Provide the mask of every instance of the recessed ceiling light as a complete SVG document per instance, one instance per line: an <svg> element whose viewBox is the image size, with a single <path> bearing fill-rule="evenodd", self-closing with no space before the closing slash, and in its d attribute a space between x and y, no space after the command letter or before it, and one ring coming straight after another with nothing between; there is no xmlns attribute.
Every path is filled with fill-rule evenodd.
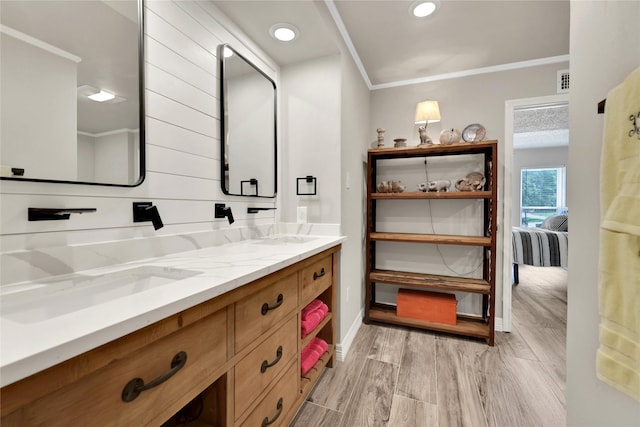
<svg viewBox="0 0 640 427"><path fill-rule="evenodd" d="M126 98L121 97L89 85L83 85L79 87L78 86L77 91L78 97L83 99L87 98L93 101L98 102L104 102L110 104L118 103L126 101Z"/></svg>
<svg viewBox="0 0 640 427"><path fill-rule="evenodd" d="M412 4L410 10L413 15L420 18L428 16L432 14L436 10L439 5L439 1L429 0L431 1L418 0Z"/></svg>
<svg viewBox="0 0 640 427"><path fill-rule="evenodd" d="M296 27L290 24L281 23L273 25L270 29L270 33L272 37L280 41L287 42L294 40L298 36L298 31Z"/></svg>
<svg viewBox="0 0 640 427"><path fill-rule="evenodd" d="M111 100L115 98L115 95L111 94L111 93L100 90L101 91L97 93L92 95L89 95L88 98L94 101L99 102L103 102Z"/></svg>

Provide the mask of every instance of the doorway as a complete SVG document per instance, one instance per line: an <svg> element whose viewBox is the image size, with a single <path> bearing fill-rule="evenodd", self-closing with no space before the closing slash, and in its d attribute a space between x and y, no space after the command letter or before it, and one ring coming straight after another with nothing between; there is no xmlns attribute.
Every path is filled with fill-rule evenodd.
<svg viewBox="0 0 640 427"><path fill-rule="evenodd" d="M548 134L544 138L540 135L536 135L536 122L532 121L530 129L515 120L518 112L552 109L562 106L568 106L568 93L548 96L510 100L505 101L505 121L504 166L503 188L501 193L503 197L502 228L503 232L502 275L503 280L502 287L503 308L502 321L502 331L511 332L512 308L512 235L511 231L512 225L516 225L521 222L513 219L521 216L520 197L515 198L514 191L517 184L517 190L516 194L520 194L520 180L514 180L514 172L521 172L514 170L514 146L524 147L528 144L536 144L540 147L540 141L550 146L558 141L549 141ZM517 211L513 205L518 201Z"/></svg>

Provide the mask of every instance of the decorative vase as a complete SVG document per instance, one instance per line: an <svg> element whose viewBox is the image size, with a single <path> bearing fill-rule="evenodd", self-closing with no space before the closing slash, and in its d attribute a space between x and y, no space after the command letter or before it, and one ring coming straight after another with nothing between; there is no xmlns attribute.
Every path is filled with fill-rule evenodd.
<svg viewBox="0 0 640 427"><path fill-rule="evenodd" d="M453 128L449 129L445 129L440 133L439 140L441 144L448 145L456 143L461 140L461 133L456 129Z"/></svg>
<svg viewBox="0 0 640 427"><path fill-rule="evenodd" d="M407 145L406 143L407 139L405 138L396 138L398 139L394 139L394 147L398 148L401 147L406 147Z"/></svg>

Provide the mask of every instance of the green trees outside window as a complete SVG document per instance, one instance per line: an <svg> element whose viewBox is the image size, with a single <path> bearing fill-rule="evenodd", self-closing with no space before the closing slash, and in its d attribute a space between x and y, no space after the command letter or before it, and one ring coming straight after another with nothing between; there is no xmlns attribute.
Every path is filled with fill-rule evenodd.
<svg viewBox="0 0 640 427"><path fill-rule="evenodd" d="M565 206L565 167L559 167L557 168L525 168L521 169L521 227L537 227L548 217L555 214Z"/></svg>

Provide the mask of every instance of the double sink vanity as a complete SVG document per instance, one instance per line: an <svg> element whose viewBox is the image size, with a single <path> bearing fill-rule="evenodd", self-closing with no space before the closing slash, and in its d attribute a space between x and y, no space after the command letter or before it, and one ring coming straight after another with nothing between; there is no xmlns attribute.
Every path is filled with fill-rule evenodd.
<svg viewBox="0 0 640 427"><path fill-rule="evenodd" d="M288 425L323 369L334 364L336 339L336 291L341 237L281 235L227 244L56 277L37 282L6 285L2 287L1 388L2 426L61 425L170 425L186 418L194 425L230 426L251 425ZM308 336L301 338L301 310L317 298L330 308L326 317ZM300 353L317 336L327 343L329 348L307 375L301 376Z"/></svg>
<svg viewBox="0 0 640 427"><path fill-rule="evenodd" d="M3 95L3 162L0 179L7 181L12 205L29 212L49 213L46 217L25 215L24 220L47 222L25 225L16 210L3 234L41 233L45 244L41 247L21 241L6 257L15 271L5 276L1 287L0 424L7 426L163 425L260 426L288 424L325 367L334 364L336 340L336 291L341 237L277 235L168 254L173 245L138 240L140 222L151 220L156 230L164 226L154 199L163 199L166 213L198 208L193 224L200 224L212 208L223 207L230 225L234 220L229 207L217 202L230 202L232 196L253 197L255 201L268 202L239 215L253 228L253 216L263 210L274 210L277 189L276 74L266 63L253 64L244 56L257 57L234 36L222 30L214 15L192 22L205 28L193 34L217 33L220 42L216 52L201 52L219 84L215 91L220 107L206 124L178 116L186 102L177 88L186 83L169 75L184 66L183 76L193 75L189 64L168 62L159 41L170 42L189 14L172 2L125 1L47 2L2 1L3 87L13 87L12 94ZM113 189L86 193L87 186L136 187L145 182L147 150L153 150L157 161L174 149L195 159L198 170L156 170L140 200L133 202L133 226L125 206L131 204L132 192ZM95 242L91 230L114 229L122 254L87 254L66 246L64 261L49 255L49 236L69 231L82 235L92 244L114 247L112 242ZM220 193L190 198L164 188L201 184L212 168L219 168ZM302 310L317 299L329 308L325 317L307 336L301 337ZM70 213L97 212L96 206L68 206L77 201L90 202L109 199L109 221L95 213L91 221L64 224ZM329 346L312 368L302 375L301 352L319 339ZM219 122L220 153L212 158L209 143L180 145L186 133L203 133L212 139ZM119 64L108 77L105 69L96 75L90 64ZM88 34L79 35L67 29L85 27L98 16L101 25L91 25ZM138 259L140 253L150 256L156 249L164 256L120 264L118 260ZM46 198L32 197L19 187L26 182ZM117 99L112 103L95 102L94 96L103 92ZM189 220L169 216L169 223L178 229ZM145 127L151 122L155 143L147 144ZM43 72L37 79L24 79L24 69ZM41 86L52 92L33 91L32 81L52 82ZM70 188L68 184L81 184L78 195ZM112 87L121 89L116 95L101 89ZM81 267L94 260L101 268ZM144 76L155 86L148 92ZM24 281L44 274L46 280ZM168 128L170 137L159 138ZM154 48L144 52L150 40ZM51 71L60 62L60 72ZM25 94L34 95L31 104Z"/></svg>

